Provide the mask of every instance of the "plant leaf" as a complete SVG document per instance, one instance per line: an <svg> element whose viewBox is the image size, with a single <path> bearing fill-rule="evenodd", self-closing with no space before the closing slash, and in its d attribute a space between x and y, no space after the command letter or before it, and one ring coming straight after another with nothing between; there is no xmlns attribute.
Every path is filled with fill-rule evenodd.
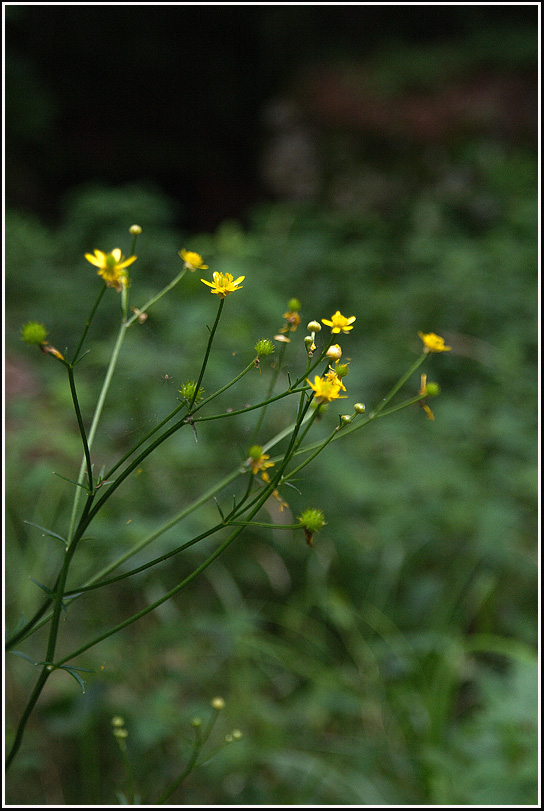
<svg viewBox="0 0 544 811"><path fill-rule="evenodd" d="M13 650L11 650L10 653L17 655L25 659L30 662L33 666L38 667L38 663L37 663L29 656L19 651Z"/></svg>
<svg viewBox="0 0 544 811"><path fill-rule="evenodd" d="M41 526L29 521L25 520L22 522L29 525L42 530L46 534L52 537L61 540L68 547L68 542L65 538L54 532Z"/></svg>

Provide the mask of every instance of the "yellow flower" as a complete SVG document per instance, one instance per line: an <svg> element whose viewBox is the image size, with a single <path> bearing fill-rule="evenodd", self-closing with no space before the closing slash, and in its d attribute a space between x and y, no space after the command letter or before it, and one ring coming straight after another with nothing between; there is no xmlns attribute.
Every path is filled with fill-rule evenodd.
<svg viewBox="0 0 544 811"><path fill-rule="evenodd" d="M193 272L199 269L208 269L209 266L205 265L202 258L198 253L189 251L183 249L177 253L184 262L185 268Z"/></svg>
<svg viewBox="0 0 544 811"><path fill-rule="evenodd" d="M283 327L278 331L281 333L285 333L289 331L295 331L299 325L301 321L300 315L295 311L288 311L281 316L285 319L285 323Z"/></svg>
<svg viewBox="0 0 544 811"><path fill-rule="evenodd" d="M273 467L274 463L266 461L271 457L269 455L262 453L262 448L259 446L253 446L250 450L249 464L254 475L260 472L264 481L269 481L269 476L265 471L269 468Z"/></svg>
<svg viewBox="0 0 544 811"><path fill-rule="evenodd" d="M117 291L121 291L128 283L129 279L126 268L136 260L137 256L132 256L125 260L119 248L115 248L111 253L107 254L96 249L94 251L94 256L88 253L84 256L90 263L99 268L98 273L104 280L108 287L114 287Z"/></svg>
<svg viewBox="0 0 544 811"><path fill-rule="evenodd" d="M328 381L334 384L339 386L341 390L346 391L346 389L341 379L338 375L336 371L329 367L329 371L326 373L325 378Z"/></svg>
<svg viewBox="0 0 544 811"><path fill-rule="evenodd" d="M450 346L446 346L443 338L433 333L424 334L420 330L418 334L424 344L424 352L428 353L431 352L439 352L452 350Z"/></svg>
<svg viewBox="0 0 544 811"><path fill-rule="evenodd" d="M324 324L332 328L332 332L333 334L342 332L347 333L354 328L350 325L356 320L355 316L347 318L342 315L338 310L334 315L332 315L330 320L326 319L321 319Z"/></svg>
<svg viewBox="0 0 544 811"><path fill-rule="evenodd" d="M235 281L230 273L225 273L213 272L213 284L203 279L201 281L212 288L211 293L218 294L221 298L225 298L229 294L241 288L242 287L238 284L245 279L245 276L240 276Z"/></svg>
<svg viewBox="0 0 544 811"><path fill-rule="evenodd" d="M343 397L339 393L343 387L341 381L330 379L320 377L316 374L313 385L309 379L307 381L314 392L314 397L317 403L327 403Z"/></svg>

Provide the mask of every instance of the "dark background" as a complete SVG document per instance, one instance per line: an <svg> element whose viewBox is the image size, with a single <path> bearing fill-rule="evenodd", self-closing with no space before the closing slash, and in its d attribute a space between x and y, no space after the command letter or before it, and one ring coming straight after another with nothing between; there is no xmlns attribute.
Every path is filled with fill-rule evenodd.
<svg viewBox="0 0 544 811"><path fill-rule="evenodd" d="M271 197L261 171L262 152L271 135L266 109L272 98L295 98L300 116L326 135L344 128L365 140L369 154L404 152L471 129L500 128L502 137L535 137L535 64L523 56L523 41L528 52L537 16L537 7L509 6L330 6L230 7L133 5L95 6L8 6L6 8L6 201L37 213L49 220L59 216L59 200L65 190L88 180L105 179L111 183L151 180L182 205L181 223L193 230L214 228L224 217L243 216L250 205ZM453 42L458 56L444 63L444 80L421 61L418 73L397 71L392 86L384 87L352 84L350 97L342 103L337 69L351 65L363 66L363 79L372 72L373 61L386 48L391 57L406 46L434 47ZM491 120L481 120L481 108L492 104ZM404 115L401 130L391 133L391 124ZM436 106L445 120L436 132ZM512 39L508 49L501 46L506 31ZM473 42L469 60L461 48ZM480 106L480 122L474 114L474 106Z"/></svg>

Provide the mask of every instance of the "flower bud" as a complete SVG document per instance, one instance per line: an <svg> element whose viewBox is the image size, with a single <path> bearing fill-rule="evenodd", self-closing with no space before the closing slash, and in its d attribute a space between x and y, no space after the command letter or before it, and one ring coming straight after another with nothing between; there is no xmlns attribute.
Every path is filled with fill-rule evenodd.
<svg viewBox="0 0 544 811"><path fill-rule="evenodd" d="M123 717L117 715L112 718L111 721L112 726L118 728L122 727L125 725L125 721Z"/></svg>
<svg viewBox="0 0 544 811"><path fill-rule="evenodd" d="M326 353L327 357L333 360L337 360L341 358L342 352L341 348L338 344L334 344L329 347Z"/></svg>
<svg viewBox="0 0 544 811"><path fill-rule="evenodd" d="M354 404L354 411L359 414L361 414L365 413L366 409L366 408L365 404L359 402Z"/></svg>
<svg viewBox="0 0 544 811"><path fill-rule="evenodd" d="M313 320L308 323L307 326L308 331L313 332L320 332L321 330L321 326L318 321Z"/></svg>
<svg viewBox="0 0 544 811"><path fill-rule="evenodd" d="M129 229L129 233L132 235L138 235L142 233L142 229L140 225L134 224Z"/></svg>
<svg viewBox="0 0 544 811"><path fill-rule="evenodd" d="M211 702L212 707L217 710L222 710L225 706L225 700L221 697L215 697Z"/></svg>
<svg viewBox="0 0 544 811"><path fill-rule="evenodd" d="M299 311L301 307L301 305L300 301L296 298L291 298L293 299L290 299L287 306L289 311Z"/></svg>

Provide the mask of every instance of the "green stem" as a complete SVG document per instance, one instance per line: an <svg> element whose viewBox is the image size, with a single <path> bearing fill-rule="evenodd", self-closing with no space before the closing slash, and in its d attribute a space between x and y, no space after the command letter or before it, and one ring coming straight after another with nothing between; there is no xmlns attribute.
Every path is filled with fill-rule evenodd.
<svg viewBox="0 0 544 811"><path fill-rule="evenodd" d="M121 349L126 332L125 321L122 322L111 357L106 374L99 396L88 437L88 447L91 448L96 432L105 401ZM73 536L79 502L81 494L81 488L76 488L68 533L68 539L70 542ZM78 478L78 483L82 483L85 469L86 460L83 458Z"/></svg>
<svg viewBox="0 0 544 811"><path fill-rule="evenodd" d="M198 394L205 371L207 364L213 341L222 312L225 300L225 297L221 297L219 303L218 309L214 324L211 330L204 358L199 376L188 411L190 414L192 409Z"/></svg>
<svg viewBox="0 0 544 811"><path fill-rule="evenodd" d="M266 401L270 398L280 372L287 344L282 342L279 353L277 364L271 379L265 399ZM254 445L262 425L267 409L267 405L265 405L260 413L258 421L253 432L248 446L250 447Z"/></svg>
<svg viewBox="0 0 544 811"><path fill-rule="evenodd" d="M93 491L93 473L89 447L84 426L78 399L75 383L73 365L66 364L69 379L69 383L74 407L82 441L84 452L84 458L86 463L89 493Z"/></svg>
<svg viewBox="0 0 544 811"><path fill-rule="evenodd" d="M72 359L71 364L72 368L74 366L78 357L86 336L91 323L100 302L106 290L106 284L104 284L101 289L88 317L82 334Z"/></svg>
<svg viewBox="0 0 544 811"><path fill-rule="evenodd" d="M20 748L22 741L26 725L29 718L48 678L51 672L45 665L41 672L21 718L18 726L15 738L10 751L6 759L6 771L7 771Z"/></svg>
<svg viewBox="0 0 544 811"><path fill-rule="evenodd" d="M156 802L157 805L164 804L167 800L181 784L186 777L193 771L197 762L200 752L205 741L201 733L200 727L195 727L195 741L193 747L193 751L185 769L183 771L180 776L170 783Z"/></svg>
<svg viewBox="0 0 544 811"><path fill-rule="evenodd" d="M180 583L152 604L75 651L54 665L57 667L76 657L90 648L121 630L154 610L180 591L191 582L225 551L240 533L244 530L245 526L240 526L198 567ZM275 488L291 458L298 431L310 402L304 403L306 393L302 392L297 418L297 424L287 450L284 461L278 468L277 472L273 478L267 485L256 501L249 505L250 511L247 517L249 522L261 508Z"/></svg>
<svg viewBox="0 0 544 811"><path fill-rule="evenodd" d="M19 722L15 739L6 762L6 768L10 765L21 745L26 724L34 707L53 668L52 665L55 652L59 624L63 601L63 591L70 563L76 548L76 541L66 548L64 561L57 582L56 593L54 597L53 611L44 666ZM84 509L88 512L92 499L91 495Z"/></svg>
<svg viewBox="0 0 544 811"><path fill-rule="evenodd" d="M138 311L126 321L126 329L155 303L170 290L177 285L180 280L182 279L186 272L186 268L182 268L184 269L167 285L157 294L151 298L148 302L146 302L142 308L138 308Z"/></svg>
<svg viewBox="0 0 544 811"><path fill-rule="evenodd" d="M213 534L223 528L225 524L221 523L204 532L180 546L144 564L137 568L107 580L102 580L94 584L76 589L69 590L64 592L64 597L77 596L92 591L133 576L140 573L165 561Z"/></svg>

